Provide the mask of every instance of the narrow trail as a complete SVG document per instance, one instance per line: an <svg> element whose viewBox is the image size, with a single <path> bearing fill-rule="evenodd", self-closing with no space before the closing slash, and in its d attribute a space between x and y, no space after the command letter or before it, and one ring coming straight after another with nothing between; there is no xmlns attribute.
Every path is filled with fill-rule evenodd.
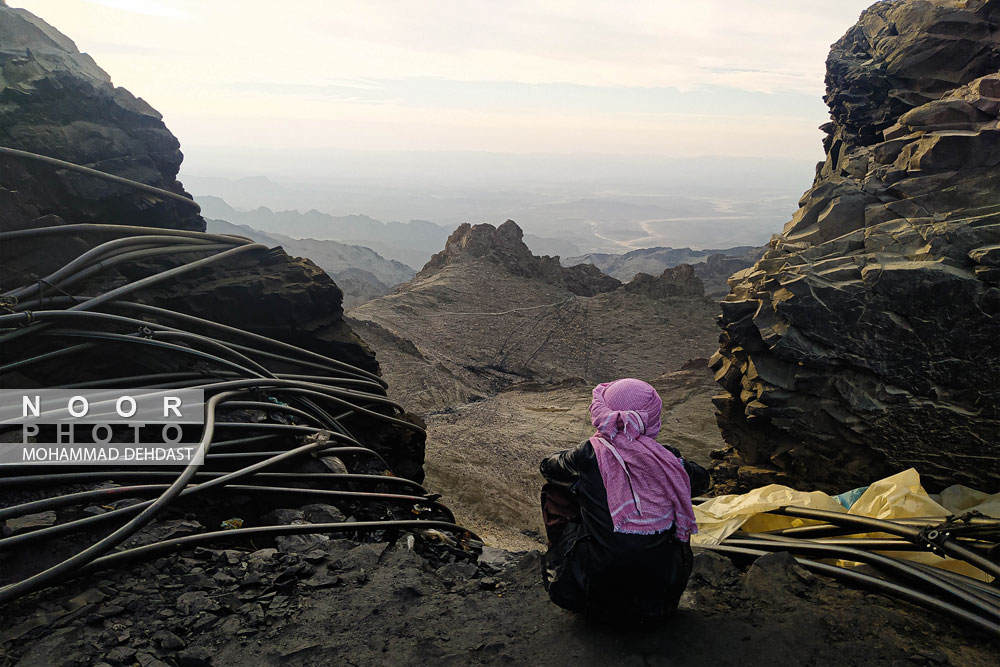
<svg viewBox="0 0 1000 667"><path fill-rule="evenodd" d="M452 316L500 316L514 313L556 307L561 306L569 301L573 301L577 297L573 296L557 302L526 307L516 308L508 310L495 312L463 312L443 311L435 312L430 316L439 316L443 315Z"/></svg>

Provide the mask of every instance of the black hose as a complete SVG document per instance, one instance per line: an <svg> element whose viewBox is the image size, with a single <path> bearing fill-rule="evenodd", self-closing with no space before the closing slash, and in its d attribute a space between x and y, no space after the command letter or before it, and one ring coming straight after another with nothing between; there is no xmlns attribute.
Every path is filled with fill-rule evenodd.
<svg viewBox="0 0 1000 667"><path fill-rule="evenodd" d="M154 505L156 501L146 501L98 514L0 539L0 550L16 547L42 539L70 534L91 526L136 513ZM323 449L329 449L334 454L338 448L329 448L327 441L319 441L281 452L266 459L195 485L184 488L173 494L170 498L182 498L224 486L231 481L251 475L275 464ZM369 452L384 462L380 456L370 450L359 447L344 448L355 453L360 450ZM185 470L193 469L191 464ZM332 437L340 434L330 433ZM210 401L211 409L215 406Z"/></svg>
<svg viewBox="0 0 1000 667"><path fill-rule="evenodd" d="M199 452L216 466L243 459L259 459L234 471L207 471L192 463L177 471L144 468L63 471L66 466L9 466L0 479L0 489L29 486L54 487L115 479L156 483L73 492L0 509L0 520L110 498L156 496L129 506L0 539L0 550L30 545L105 523L126 522L91 546L45 570L0 589L0 604L109 562L102 556L140 529L170 502L216 489L227 493L303 496L353 502L383 502L407 505L420 519L318 525L306 527L265 527L242 532L330 532L437 528L457 532L453 514L415 482L398 477L349 473L296 473L267 471L303 456L371 457L388 470L384 457L355 440L341 420L365 417L423 432L420 426L394 416L405 411L386 397L386 383L378 375L323 355L230 326L160 308L121 300L126 295L187 272L206 267L238 253L264 247L241 237L115 225L67 225L58 227L0 233L0 242L73 233L111 234L122 237L94 247L40 281L8 291L20 312L0 316L0 345L31 336L31 356L0 365L0 375L38 362L55 360L106 342L133 344L139 350L153 348L178 355L177 361L192 369L194 360L210 362L208 370L168 371L75 383L69 387L119 387L138 383L157 393L178 385L196 387L211 395ZM45 295L44 284L60 290L119 263L152 256L196 253L221 251L93 296ZM216 419L217 410L228 399L252 392L251 396L223 407L281 412L301 421L293 424L223 422ZM295 448L259 451L242 446L290 433L326 433L328 437ZM217 427L271 432L213 443ZM62 337L83 337L93 341L52 350L34 344ZM139 353L132 358L152 371L162 367L163 357L152 357L152 363ZM111 562L149 553L149 548L116 553ZM177 327L190 326L240 342L228 342ZM269 361L284 364L278 367L312 374L278 373L264 364ZM137 311L135 318L101 311L108 308ZM404 493L353 490L359 487L398 489ZM37 306L60 304L66 310L31 310ZM229 530L220 538L210 534L197 539L233 539ZM281 404L268 402L275 395L286 396ZM442 514L448 522L427 520ZM329 437L347 444L333 447ZM307 488L318 485L347 488ZM171 326L147 320L166 320ZM40 467L54 472L34 473ZM391 507L392 516L403 508ZM251 483L237 484L246 477Z"/></svg>
<svg viewBox="0 0 1000 667"><path fill-rule="evenodd" d="M824 558L838 558L871 564L881 570L903 576L909 579L923 583L936 591L950 596L958 602L975 608L980 612L1000 620L1000 607L990 600L985 600L950 582L914 567L906 562L856 548L825 544L789 538L758 539L746 538L728 538L726 543L768 550L777 550L819 555Z"/></svg>
<svg viewBox="0 0 1000 667"><path fill-rule="evenodd" d="M99 178L146 192L164 198L183 203L193 208L196 212L200 213L200 206L192 199L171 191L101 171L63 160L27 151L6 147L0 147L0 154L25 159L41 162L62 169L66 169L87 175Z"/></svg>
<svg viewBox="0 0 1000 667"><path fill-rule="evenodd" d="M153 485L119 486L83 491L46 498L0 509L0 521L35 513L90 503L98 504L110 502L115 498L139 497L158 494L170 486L166 484L151 484ZM280 487L234 484L227 484L225 490L250 494L279 495L302 495L321 498L351 500L375 500L398 501L426 505L446 515L449 521L454 521L454 516L449 508L426 496L388 493L288 487Z"/></svg>
<svg viewBox="0 0 1000 667"><path fill-rule="evenodd" d="M154 470L126 470L102 469L102 470L32 475L12 476L0 478L0 489L27 486L55 486L69 484L115 480L129 480L136 481L159 480L175 476L174 472ZM405 478L388 475L377 475L346 473L276 473L258 472L253 475L255 481L262 483L270 481L332 484L342 482L349 483L354 482L377 483L404 486L414 489L418 494L427 494L426 489L416 482ZM211 479L222 476L224 472L199 471L194 478Z"/></svg>
<svg viewBox="0 0 1000 667"><path fill-rule="evenodd" d="M205 239L191 239L184 237L165 235L145 235L143 236L127 236L105 242L91 248L54 272L37 281L24 286L3 292L2 296L9 297L16 297L19 301L23 302L26 295L40 287L40 283L45 284L57 283L64 278L110 255L114 255L119 252L129 252L122 249L131 246L140 246L144 248L158 247L164 250L169 249L171 244L199 244L204 245L213 244L213 241Z"/></svg>
<svg viewBox="0 0 1000 667"><path fill-rule="evenodd" d="M796 562L805 568L814 572L898 598L924 607L933 611L947 615L963 623L967 624L996 638L1000 638L1000 625L973 612L953 604L940 600L915 589L868 575L849 569L826 564L803 558L795 557ZM722 545L691 545L697 549L703 549L731 555L760 557L770 552L764 550L720 544Z"/></svg>
<svg viewBox="0 0 1000 667"><path fill-rule="evenodd" d="M382 388L383 392L387 384L383 379L372 373L348 364L293 345L265 337L257 334L186 314L145 304L117 300L104 306L129 309L194 325L281 349L291 354L301 355L313 360L315 365L332 372L346 372L352 374L355 378L368 380ZM14 315L0 316L0 326L7 324L23 324L37 319L58 318L68 318L85 314L92 317L137 326L144 326L164 330L181 331L174 327L102 312L48 310L30 313L19 313ZM55 303L82 303L78 298L61 296L45 300ZM301 361L292 356L268 353L272 357L295 365ZM257 351L252 348L229 344L235 349ZM89 300L95 297L85 297Z"/></svg>
<svg viewBox="0 0 1000 667"><path fill-rule="evenodd" d="M0 605L31 592L47 586L96 558L106 553L135 533L151 520L175 498L182 493L190 480L196 473L199 465L192 462L160 496L143 508L141 512L109 535L71 557L45 570L13 584L0 588ZM214 421L214 408L222 401L238 394L238 392L225 392L211 397L206 404L206 415L204 433L198 447L198 455L205 453L211 445Z"/></svg>
<svg viewBox="0 0 1000 667"><path fill-rule="evenodd" d="M868 528L872 532L882 532L897 535L915 543L935 546L945 554L973 565L994 577L1000 577L1000 565L959 544L955 540L944 535L935 536L937 539L929 539L922 530L914 527L872 518L835 512L790 506L785 506L769 512L776 514L821 520L833 524L847 526Z"/></svg>

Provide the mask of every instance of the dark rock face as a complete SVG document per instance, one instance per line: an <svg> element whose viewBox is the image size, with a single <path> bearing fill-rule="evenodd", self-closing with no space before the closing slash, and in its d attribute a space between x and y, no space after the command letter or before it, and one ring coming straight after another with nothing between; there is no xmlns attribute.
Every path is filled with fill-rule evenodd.
<svg viewBox="0 0 1000 667"><path fill-rule="evenodd" d="M31 151L83 165L185 195L176 178L182 158L178 142L151 107L122 88L115 88L107 74L88 56L79 52L71 40L28 12L0 5L0 145ZM172 309L278 339L374 372L380 371L372 351L343 320L343 293L333 280L309 260L293 258L277 248L248 252L134 294L134 300ZM84 222L134 225L203 231L206 222L189 206L95 178L5 156L0 159L0 232ZM83 232L0 242L0 292L40 279L111 236ZM396 473L422 480L424 437L412 431L381 423L356 434L382 454ZM123 264L100 273L81 290L93 294L176 265L176 257ZM44 386L72 381L64 367L37 366L30 374L9 376L5 381L23 383L16 386ZM98 356L88 356L86 373L98 373L121 360L114 355Z"/></svg>
<svg viewBox="0 0 1000 667"><path fill-rule="evenodd" d="M549 284L562 286L578 296L590 296L614 290L621 285L620 281L604 274L596 266L583 264L567 268L561 266L559 257L534 256L524 242L522 229L511 219L497 227L489 224L463 224L448 238L444 250L434 255L417 275L418 278L428 276L452 262L459 261L464 257L482 258L500 265L514 275L540 279Z"/></svg>
<svg viewBox="0 0 1000 667"><path fill-rule="evenodd" d="M725 393L715 399L724 436L748 465L775 468L803 484L841 490L914 465L933 486L957 482L994 490L1000 469L1000 237L1000 74L999 1L904 0L874 5L832 49L828 62L827 97L834 121L825 126L827 156L799 210L756 265L730 278L731 291L722 304L720 349L711 364Z"/></svg>
<svg viewBox="0 0 1000 667"><path fill-rule="evenodd" d="M657 277L644 273L639 273L628 283L623 286L624 290L638 294L643 294L651 298L658 299L674 297L704 297L704 285L702 281L696 274L695 268L688 264L682 264L675 267L666 269Z"/></svg>
<svg viewBox="0 0 1000 667"><path fill-rule="evenodd" d="M0 6L0 144L76 163L186 195L176 177L183 157L177 140L165 126L159 113L144 101L113 85L110 78L88 55L80 53L71 40L25 10ZM40 223L35 222L39 216L55 216L69 223L88 222L116 223L203 230L205 225L196 208L102 180L32 162L4 157L0 164L0 229L50 225L56 221L51 217Z"/></svg>

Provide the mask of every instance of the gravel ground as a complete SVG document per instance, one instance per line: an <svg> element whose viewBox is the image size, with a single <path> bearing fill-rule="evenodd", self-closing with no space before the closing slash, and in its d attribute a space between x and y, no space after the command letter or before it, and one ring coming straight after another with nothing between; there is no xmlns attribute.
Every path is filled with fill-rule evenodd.
<svg viewBox="0 0 1000 667"><path fill-rule="evenodd" d="M101 665L150 667L224 665L474 665L478 664L754 666L789 665L996 665L996 646L920 609L840 586L802 571L783 554L764 557L742 572L726 559L706 553L696 555L695 572L676 616L660 626L624 629L600 626L550 604L540 584L539 552L514 554L488 548L480 562L445 562L453 553L432 550L430 559L418 554L405 536L394 544L330 540L293 554L266 548L254 551L203 549L166 557L132 571L111 572L19 601L3 610L0 665L26 667Z"/></svg>

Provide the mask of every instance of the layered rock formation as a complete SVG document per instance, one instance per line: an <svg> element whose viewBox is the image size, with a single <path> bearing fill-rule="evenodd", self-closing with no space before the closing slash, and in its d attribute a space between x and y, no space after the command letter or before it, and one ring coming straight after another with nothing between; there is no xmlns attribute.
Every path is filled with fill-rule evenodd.
<svg viewBox="0 0 1000 667"><path fill-rule="evenodd" d="M902 0L876 4L833 46L828 62L827 97L833 121L825 126L827 156L798 211L756 265L731 277L732 290L722 304L721 345L711 364L725 393L716 399L722 431L746 463L784 472L800 483L841 490L914 465L931 485L959 482L995 491L1000 467L1000 172L1000 31L1000 3L996 0Z"/></svg>

